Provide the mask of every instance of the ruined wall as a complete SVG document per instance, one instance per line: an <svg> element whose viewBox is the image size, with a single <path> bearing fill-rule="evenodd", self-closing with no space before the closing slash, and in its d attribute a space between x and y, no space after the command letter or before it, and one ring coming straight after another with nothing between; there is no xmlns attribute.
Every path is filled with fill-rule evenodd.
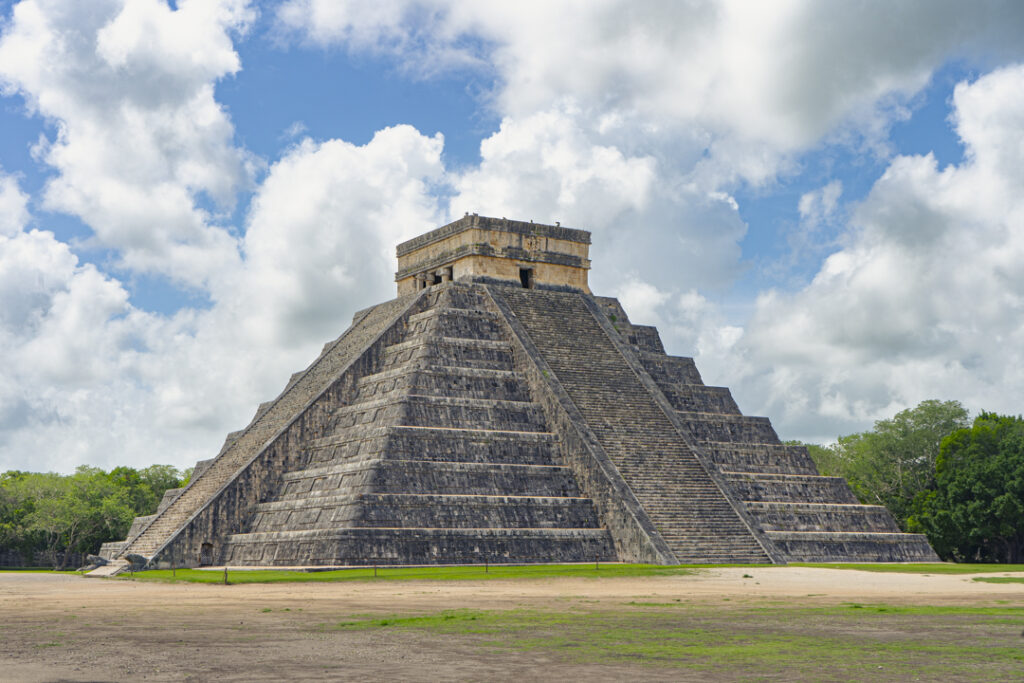
<svg viewBox="0 0 1024 683"><path fill-rule="evenodd" d="M472 215L397 246L398 270L395 277L400 295L418 291L424 284L417 279L426 276L426 284L430 284L434 275L464 281L520 283L520 267L532 269L535 286L539 288L566 289L588 292L587 275L590 266L589 255L590 233L560 227Z"/></svg>

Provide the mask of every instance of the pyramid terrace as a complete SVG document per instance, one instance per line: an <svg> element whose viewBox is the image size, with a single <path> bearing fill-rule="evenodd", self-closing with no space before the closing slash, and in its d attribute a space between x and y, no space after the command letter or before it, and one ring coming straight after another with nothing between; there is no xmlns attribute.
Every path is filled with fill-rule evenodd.
<svg viewBox="0 0 1024 683"><path fill-rule="evenodd" d="M125 541L107 544L100 553L110 561L94 573L112 575L130 566L183 567L206 565L321 566L623 561L653 563L784 563L792 561L936 561L924 536L902 533L885 507L859 504L844 479L820 475L805 448L781 443L768 418L743 415L727 388L706 385L691 358L668 355L655 327L633 324L617 299L592 295L588 285L590 234L586 231L472 214L398 246L397 298L357 312L351 326L303 370L294 375L278 397L258 407L249 425L228 435L219 454L198 464L187 487L168 492L155 515L137 518Z"/></svg>

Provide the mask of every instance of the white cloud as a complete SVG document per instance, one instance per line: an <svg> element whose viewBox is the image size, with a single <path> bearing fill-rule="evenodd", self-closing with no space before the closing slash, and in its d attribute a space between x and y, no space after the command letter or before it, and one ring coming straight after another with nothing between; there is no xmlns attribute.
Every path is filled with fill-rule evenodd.
<svg viewBox="0 0 1024 683"><path fill-rule="evenodd" d="M267 343L308 346L310 340L342 331L354 310L394 297L395 244L439 225L441 220L431 186L443 179L442 136L426 137L408 125L380 130L367 145L357 146L337 139L319 143L306 139L273 165L252 203L244 245L246 259L240 282L233 282L222 303L239 310L258 309L261 317L251 325L250 333L268 336Z"/></svg>
<svg viewBox="0 0 1024 683"><path fill-rule="evenodd" d="M966 162L940 170L931 155L896 158L852 217L844 248L830 256L809 286L792 296L774 291L763 295L741 343L748 364L736 376L767 411L797 433L826 437L929 398L957 399L974 408L1017 413L1024 384L1024 272L1019 265L1024 257L1024 195L1020 192L1024 178L1024 65L1001 69L956 89L954 100L957 129L967 150ZM810 432L819 416L825 416L835 433Z"/></svg>
<svg viewBox="0 0 1024 683"><path fill-rule="evenodd" d="M527 117L567 97L583 107L618 113L646 132L695 130L706 136L710 155L706 165L723 179L742 177L758 183L771 178L788 152L810 147L845 123L876 136L885 129L877 123L900 113L899 103L923 87L936 67L952 55L999 51L1019 54L1024 8L1010 1L968 6L954 0L939 2L841 4L800 1L757 3L733 0L682 3L615 1L480 3L451 0L410 0L373 4L327 0L288 0L277 10L279 24L320 44L341 44L353 49L393 53L411 69L437 70L439 64L489 63L499 74L493 102L503 116Z"/></svg>
<svg viewBox="0 0 1024 683"><path fill-rule="evenodd" d="M21 191L15 178L4 174L0 170L0 235L11 235L19 232L28 220L28 196Z"/></svg>
<svg viewBox="0 0 1024 683"><path fill-rule="evenodd" d="M842 193L842 182L838 180L833 180L821 188L803 194L798 203L798 212L801 219L813 225L817 225L834 214L838 206L838 200Z"/></svg>
<svg viewBox="0 0 1024 683"><path fill-rule="evenodd" d="M652 186L656 176L656 161L651 157L626 157L618 147L603 145L581 123L582 113L570 107L541 112L521 120L505 120L498 132L481 143L482 164L454 179L457 197L452 200L452 213L460 215L465 211L475 211L488 215L507 215L511 217L536 217L540 223L561 218L571 223L600 229L614 224L617 217L627 210L644 210L651 200Z"/></svg>
<svg viewBox="0 0 1024 683"><path fill-rule="evenodd" d="M124 285L79 259L50 232L23 230L29 217L17 206L20 224L7 236L0 235L0 355L8 365L0 385L0 470L15 466L68 471L81 462L102 466L167 462L183 467L215 454L226 432L245 426L259 401L277 396L291 373L308 365L323 344L346 329L355 310L394 297L395 243L436 226L440 219L431 186L442 177L441 136L425 137L407 125L379 131L368 144L359 147L336 139L324 142L303 141L272 166L251 207L244 243L244 261L219 275L210 291L212 306L205 310L184 309L170 317L148 314L131 306ZM5 195L24 198L13 179L2 178Z"/></svg>
<svg viewBox="0 0 1024 683"><path fill-rule="evenodd" d="M239 70L240 64L231 41L231 32L244 31L253 15L245 0L181 0L174 11L162 0L102 0L86 3L69 0L26 0L16 5L0 39L0 86L5 94L21 94L30 109L54 124L57 133L37 146L37 156L59 172L48 184L43 199L45 208L77 215L93 229L98 244L118 250L122 266L140 271L161 273L196 287L238 258L235 239L196 203L202 194L229 208L238 189L249 181L249 156L232 145L233 127L224 109L214 100L214 82Z"/></svg>
<svg viewBox="0 0 1024 683"><path fill-rule="evenodd" d="M525 118L504 120L498 131L481 143L481 165L449 176L455 193L449 202L453 217L467 211L584 228L595 233L591 256L597 266L592 273L591 284L595 291L615 291L626 276L635 277L641 273L654 287L718 287L729 281L737 271L738 243L747 229L738 216L736 202L726 193L701 189L692 176L673 168L672 150L653 150L648 154L629 154L621 140L622 126L617 121L596 120L594 114L565 102Z"/></svg>
<svg viewBox="0 0 1024 683"><path fill-rule="evenodd" d="M146 396L131 387L131 369L125 355L138 343L138 333L146 328L146 316L127 305L127 294L120 284L97 271L92 265L81 265L69 249L49 232L22 229L29 216L23 215L19 227L0 236L0 355L4 360L0 395L0 468L69 469L68 463L91 462L106 464L111 453L123 458L126 450L145 448L144 440L135 438L138 429L126 429L134 419L144 424Z"/></svg>
<svg viewBox="0 0 1024 683"><path fill-rule="evenodd" d="M661 321L661 315L657 310L671 298L671 294L637 278L631 278L619 286L614 295L620 302L634 324L658 325Z"/></svg>

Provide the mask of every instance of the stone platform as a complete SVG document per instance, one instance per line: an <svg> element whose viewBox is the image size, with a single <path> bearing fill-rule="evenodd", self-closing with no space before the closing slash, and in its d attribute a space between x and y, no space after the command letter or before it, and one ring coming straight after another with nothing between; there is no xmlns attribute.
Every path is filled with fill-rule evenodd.
<svg viewBox="0 0 1024 683"><path fill-rule="evenodd" d="M417 273L414 261L400 273L404 283L431 283L403 297L357 313L350 329L329 345L307 370L295 374L279 397L260 406L248 427L229 435L219 455L199 465L186 489L168 493L155 516L137 519L127 541L104 546L106 557L144 556L152 566L242 565L282 567L562 562L755 563L798 561L937 561L923 536L902 534L885 508L858 504L844 480L819 475L805 448L781 444L768 418L743 416L727 388L706 386L691 359L667 355L655 328L632 324L618 301L544 281L496 282L489 278L449 279L459 266L445 266L433 280ZM545 260L556 262L558 241L546 243ZM431 267L437 266L435 241L423 240L430 249ZM564 241L581 230L552 233Z"/></svg>

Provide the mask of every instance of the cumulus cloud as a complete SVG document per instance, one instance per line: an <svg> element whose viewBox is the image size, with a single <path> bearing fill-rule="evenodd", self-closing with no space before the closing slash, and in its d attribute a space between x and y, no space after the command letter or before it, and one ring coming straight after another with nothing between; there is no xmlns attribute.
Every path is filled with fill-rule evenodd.
<svg viewBox="0 0 1024 683"><path fill-rule="evenodd" d="M210 288L211 306L205 310L183 309L169 318L133 308L123 284L80 260L50 232L25 230L24 196L11 177L0 178L0 188L19 201L10 201L17 225L0 238L0 355L8 364L0 384L0 470L25 465L26 453L38 453L32 468L68 470L83 462L104 466L169 462L183 467L214 454L226 432L246 425L259 402L276 396L291 373L307 365L324 344L346 328L356 310L394 296L394 243L435 227L440 219L432 188L442 175L441 136L427 137L406 125L380 131L366 145L357 146L338 140L300 142L272 166L251 205L243 244L244 260L217 278Z"/></svg>
<svg viewBox="0 0 1024 683"><path fill-rule="evenodd" d="M1024 65L1000 69L954 90L954 118L967 154L963 164L940 169L932 155L897 157L853 214L843 248L827 258L811 284L793 295L772 291L762 295L740 345L748 365L736 376L756 393L762 411L781 416L793 430L812 430L815 416L826 416L834 434L931 397L956 398L977 409L1019 412L1019 398L1024 387L1024 346L1024 273L1019 266L1024 255L1024 202L1020 191L1024 177L1024 97Z"/></svg>
<svg viewBox="0 0 1024 683"><path fill-rule="evenodd" d="M37 468L57 467L87 449L94 456L114 443L82 445L85 434L89 440L110 426L127 396L108 393L113 386L124 384L119 354L132 346L138 317L128 304L125 289L90 265L81 265L71 251L50 232L25 229L29 217L22 205L0 238L0 357L5 358L0 388L0 447L5 454L17 454L10 466L30 464ZM5 194L21 195L15 181L8 177L0 179Z"/></svg>
<svg viewBox="0 0 1024 683"><path fill-rule="evenodd" d="M279 24L316 42L395 54L410 68L436 69L446 55L450 64L487 63L497 70L500 82L494 94L495 107L506 116L528 116L567 96L584 106L628 115L649 133L657 129L698 127L710 137L711 163L720 174L761 181L775 173L780 153L814 144L845 122L869 131L869 119L892 115L894 107L925 85L932 70L952 55L996 51L1019 54L1024 8L1010 1L968 6L956 1L833 5L809 1L754 4L740 0L692 2L530 2L507 5L439 0L408 0L373 4L329 0L288 0L277 10Z"/></svg>
<svg viewBox="0 0 1024 683"><path fill-rule="evenodd" d="M802 195L798 203L798 211L802 220L812 225L817 225L834 214L838 206L838 202L842 192L842 181L834 180L821 188Z"/></svg>
<svg viewBox="0 0 1024 683"><path fill-rule="evenodd" d="M441 220L432 187L443 179L442 136L426 137L408 125L380 130L367 145L358 146L339 140L317 142L306 138L272 166L252 203L244 242L245 266L219 302L230 309L260 311L259 318L250 321L250 333L266 338L268 344L296 346L342 330L353 310L394 297L395 244L437 226Z"/></svg>
<svg viewBox="0 0 1024 683"><path fill-rule="evenodd" d="M123 268L160 273L193 286L201 286L212 274L238 258L235 238L196 202L203 195L228 208L238 188L248 182L250 158L233 144L231 119L214 98L214 82L240 69L230 34L244 30L253 15L246 0L184 0L173 10L162 0L101 0L85 3L62 0L26 0L17 4L0 39L0 87L5 95L21 94L30 111L53 123L56 133L38 144L36 155L59 172L49 182L43 196L44 208L76 215L93 229L97 243L118 251Z"/></svg>
<svg viewBox="0 0 1024 683"><path fill-rule="evenodd" d="M0 170L0 235L11 235L19 232L28 220L28 196L21 191L15 178L4 174Z"/></svg>

